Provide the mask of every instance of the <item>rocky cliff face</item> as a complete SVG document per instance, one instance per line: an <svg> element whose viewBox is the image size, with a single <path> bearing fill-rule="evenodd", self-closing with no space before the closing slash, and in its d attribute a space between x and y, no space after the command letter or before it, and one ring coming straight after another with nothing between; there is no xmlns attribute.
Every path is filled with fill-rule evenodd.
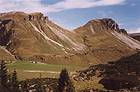
<svg viewBox="0 0 140 92"><path fill-rule="evenodd" d="M14 59L13 56L17 59L24 60L39 61L49 63L64 63L71 64L69 63L80 64L84 64L97 63L101 63L109 61L107 60L117 59L125 55L134 53L136 50L140 48L140 43L136 41L128 36L126 31L122 29L120 29L117 23L111 19L105 18L107 19L98 19L90 21L85 25L76 29L72 32L68 30L64 29L50 21L48 17L43 15L42 13L35 13L27 14L23 12L11 12L7 13L4 13L0 14L0 46L4 48L4 52L9 55L9 57Z"/></svg>
<svg viewBox="0 0 140 92"><path fill-rule="evenodd" d="M86 32L87 34L91 32L94 33L96 33L106 31L113 30L118 32L121 33L127 34L127 31L124 29L120 29L118 24L113 20L109 18L105 18L101 19L97 19L89 21L88 23L76 29L75 28L75 32L82 34L82 32L84 32L84 36Z"/></svg>

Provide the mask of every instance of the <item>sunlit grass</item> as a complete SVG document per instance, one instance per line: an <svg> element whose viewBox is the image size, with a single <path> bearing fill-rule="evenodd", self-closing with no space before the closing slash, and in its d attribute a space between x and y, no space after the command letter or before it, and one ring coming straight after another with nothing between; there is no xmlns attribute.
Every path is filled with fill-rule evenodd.
<svg viewBox="0 0 140 92"><path fill-rule="evenodd" d="M79 81L75 81L73 80L74 85L77 91L89 89L93 89L91 88L95 89L102 90L105 89L102 87L104 86L98 83L101 79L102 78L97 77L93 77L89 80Z"/></svg>
<svg viewBox="0 0 140 92"><path fill-rule="evenodd" d="M59 76L60 71L65 68L70 72L74 72L74 71L82 69L82 67L74 65L66 65L50 64L35 64L28 62L22 61L18 61L20 62L16 62L8 64L7 65L8 69L10 73L15 69L17 71L18 79L20 80L27 79L36 78L40 77L40 74L42 78L47 77L55 78Z"/></svg>

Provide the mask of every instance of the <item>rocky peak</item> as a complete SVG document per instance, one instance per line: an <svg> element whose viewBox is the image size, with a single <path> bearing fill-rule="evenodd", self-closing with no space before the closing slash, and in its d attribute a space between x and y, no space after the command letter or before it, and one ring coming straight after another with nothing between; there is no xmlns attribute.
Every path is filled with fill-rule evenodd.
<svg viewBox="0 0 140 92"><path fill-rule="evenodd" d="M7 13L0 13L0 19L9 19L16 20L20 20L24 21L22 20L28 21L39 20L43 20L44 22L48 20L48 17L43 15L43 14L39 12L31 13L17 12L9 12Z"/></svg>
<svg viewBox="0 0 140 92"><path fill-rule="evenodd" d="M80 27L74 30L77 32L80 32L81 34L80 30L83 30L85 32L81 32L85 34L88 33L89 35L90 32L95 33L101 32L104 31L112 30L116 31L120 33L124 33L127 34L126 30L124 29L120 29L119 26L113 19L109 18L105 18L101 19L95 19L88 22L88 23L83 26Z"/></svg>
<svg viewBox="0 0 140 92"><path fill-rule="evenodd" d="M124 29L122 29L119 30L121 33L128 34L126 30Z"/></svg>
<svg viewBox="0 0 140 92"><path fill-rule="evenodd" d="M45 16L41 13L39 12L37 12L35 13L28 14L28 18L30 21L33 20L41 20L39 19L43 20L47 17L43 17Z"/></svg>
<svg viewBox="0 0 140 92"><path fill-rule="evenodd" d="M41 20L45 22L48 20L48 16L44 16L42 13L38 12L34 13L32 13L28 14L28 17L26 19L30 21L37 20Z"/></svg>
<svg viewBox="0 0 140 92"><path fill-rule="evenodd" d="M119 30L119 25L112 19L108 18L104 18L102 19L98 19L103 22L103 23L106 27L111 29L112 30Z"/></svg>
<svg viewBox="0 0 140 92"><path fill-rule="evenodd" d="M91 24L96 26L97 25L104 26L104 28L114 30L120 30L119 27L119 26L113 19L109 18L104 18L102 19L97 19L89 21L87 24Z"/></svg>

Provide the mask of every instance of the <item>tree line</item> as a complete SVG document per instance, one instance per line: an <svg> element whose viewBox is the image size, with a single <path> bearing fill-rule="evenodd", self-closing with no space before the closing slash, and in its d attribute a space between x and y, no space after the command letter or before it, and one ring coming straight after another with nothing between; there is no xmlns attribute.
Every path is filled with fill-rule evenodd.
<svg viewBox="0 0 140 92"><path fill-rule="evenodd" d="M19 80L18 82L17 73L15 69L14 70L11 74L8 73L5 61L3 60L1 60L0 63L0 92L30 92L28 91L35 92L49 92L47 91L46 91L44 87L41 83L41 81L38 81L35 86L35 89L31 91L31 90L28 89L29 85L26 81L22 82L22 84ZM62 70L56 84L57 85L56 89L51 91L52 92L75 92L75 90L69 76L67 69L62 69Z"/></svg>

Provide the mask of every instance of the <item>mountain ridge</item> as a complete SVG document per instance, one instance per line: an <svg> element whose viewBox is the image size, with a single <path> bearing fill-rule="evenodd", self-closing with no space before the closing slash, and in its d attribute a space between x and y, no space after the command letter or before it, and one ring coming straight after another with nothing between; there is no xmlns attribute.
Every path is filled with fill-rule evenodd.
<svg viewBox="0 0 140 92"><path fill-rule="evenodd" d="M86 24L76 29L72 32L59 26L51 21L50 21L48 17L43 15L42 13L32 13L28 14L23 12L12 12L8 13L1 13L0 16L0 33L1 31L0 40L0 45L4 47L9 52L16 57L12 60L18 59L23 60L38 61L48 63L54 63L69 64L73 63L74 64L82 64L84 65L87 61L88 63L86 64L104 63L113 59L118 59L123 56L129 54L135 53L136 49L140 49L140 43L133 39L128 36L126 31L124 29L120 29L118 25L114 20L107 18L102 19L98 19L90 21ZM109 58L106 54L110 55L110 57ZM126 40L128 40L127 44Z"/></svg>

